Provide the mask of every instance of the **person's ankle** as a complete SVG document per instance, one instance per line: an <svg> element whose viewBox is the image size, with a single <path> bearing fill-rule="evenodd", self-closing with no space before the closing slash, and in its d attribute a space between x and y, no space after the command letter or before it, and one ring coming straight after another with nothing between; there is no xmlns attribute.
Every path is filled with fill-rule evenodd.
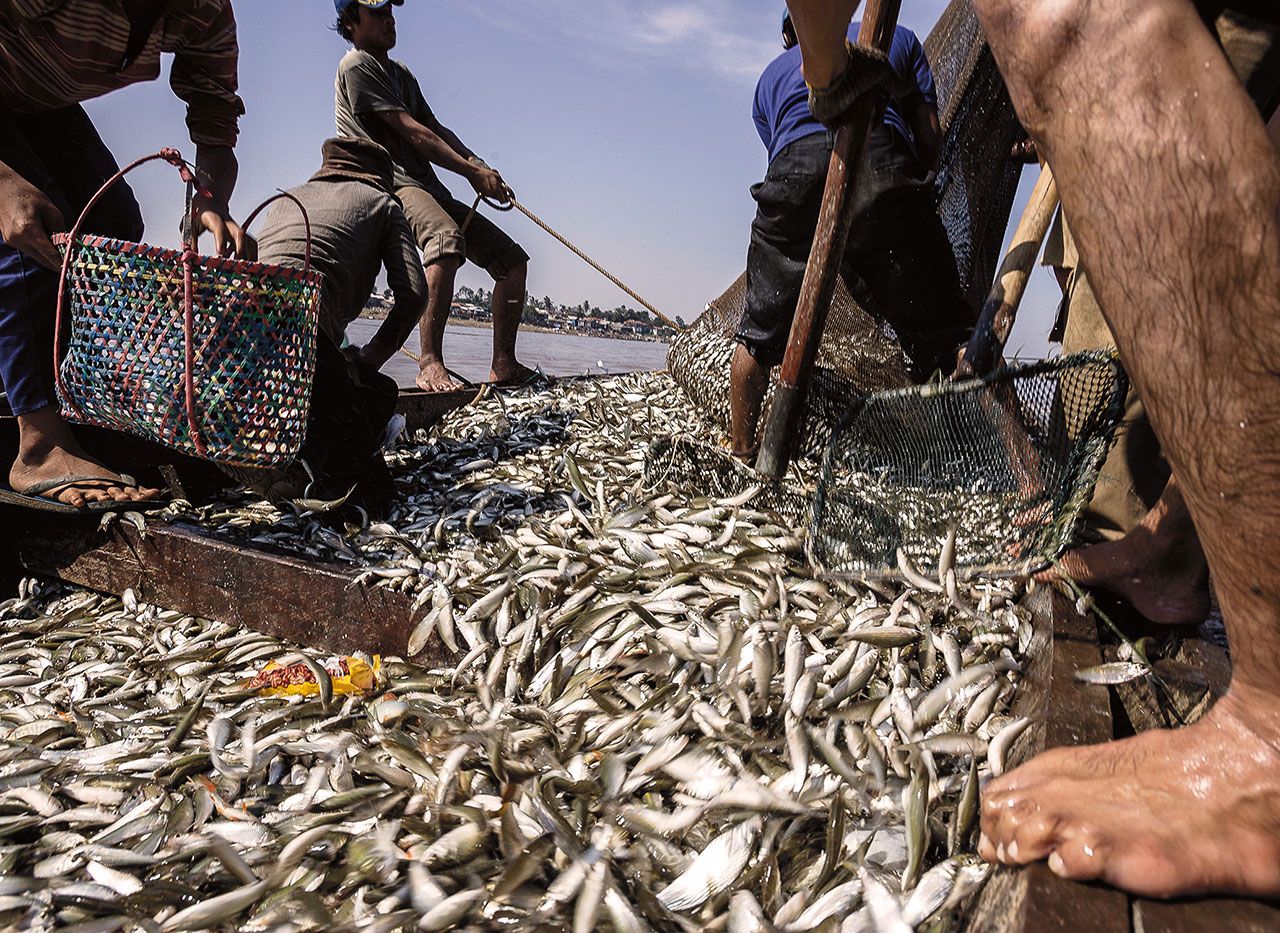
<svg viewBox="0 0 1280 933"><path fill-rule="evenodd" d="M79 449L69 427L55 406L48 407L18 416L19 432L19 446L17 462L28 465L40 463L58 450L67 450L79 454Z"/></svg>
<svg viewBox="0 0 1280 933"><path fill-rule="evenodd" d="M1267 744L1280 756L1280 686L1271 683L1261 684L1256 683L1246 676L1235 673L1228 691L1218 702L1214 708L1218 716L1230 719Z"/></svg>

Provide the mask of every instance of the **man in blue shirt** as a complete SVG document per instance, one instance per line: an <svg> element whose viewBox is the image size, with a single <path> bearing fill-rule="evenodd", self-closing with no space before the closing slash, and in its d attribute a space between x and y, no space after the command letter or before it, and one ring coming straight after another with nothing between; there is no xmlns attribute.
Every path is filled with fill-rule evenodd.
<svg viewBox="0 0 1280 933"><path fill-rule="evenodd" d="M841 271L852 294L864 308L892 326L912 364L912 376L922 381L937 370L952 371L958 347L966 340L976 315L962 298L952 248L936 211L933 177L941 139L933 75L919 40L908 28L897 28L888 59L905 86L902 97L884 106L883 117L870 133L855 195L855 213ZM770 160L765 180L751 189L758 208L750 239L746 307L738 330L731 382L733 452L743 460L754 459L756 427L770 369L783 358L815 232L835 136L812 115L795 35L789 16L783 19L784 53L766 68L755 93L754 119ZM854 22L849 35L855 39L860 25Z"/></svg>

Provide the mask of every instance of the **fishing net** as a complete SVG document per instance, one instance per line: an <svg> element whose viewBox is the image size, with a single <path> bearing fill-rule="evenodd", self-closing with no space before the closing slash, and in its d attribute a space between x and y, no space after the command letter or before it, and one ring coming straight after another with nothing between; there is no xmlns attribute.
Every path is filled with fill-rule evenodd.
<svg viewBox="0 0 1280 933"><path fill-rule="evenodd" d="M953 248L964 295L975 312L983 302L995 272L1022 166L1008 157L1013 144L1024 136L969 0L953 0L924 44L939 92L939 107L944 136L937 179L938 210ZM842 281L831 306L807 400L797 452L819 459L832 431L857 398L872 392L909 385L906 357L890 332L854 300ZM726 430L729 426L729 365L735 346L734 336L745 306L746 282L745 274L709 306L694 324L673 342L668 364L673 377L705 415Z"/></svg>
<svg viewBox="0 0 1280 933"><path fill-rule="evenodd" d="M955 564L958 574L1021 575L1045 568L1070 545L1080 513L1088 500L1123 413L1128 381L1115 355L1105 352L1091 352L1010 369L981 380L923 386L878 394L859 403L837 429L826 455L813 505L808 547L813 563L831 572L880 577L897 569L899 547L916 567L932 570L939 562L942 541L954 530L956 537Z"/></svg>
<svg viewBox="0 0 1280 933"><path fill-rule="evenodd" d="M829 321L817 358L798 441L801 454L819 460L831 438L831 430L859 397L885 388L909 386L908 360L900 347L869 314L857 305L842 280L838 283ZM730 424L730 366L737 344L734 338L745 305L746 279L745 273L719 298L713 302L692 326L674 339L667 362L673 377L703 414L726 431ZM762 410L767 412L777 381L771 379Z"/></svg>

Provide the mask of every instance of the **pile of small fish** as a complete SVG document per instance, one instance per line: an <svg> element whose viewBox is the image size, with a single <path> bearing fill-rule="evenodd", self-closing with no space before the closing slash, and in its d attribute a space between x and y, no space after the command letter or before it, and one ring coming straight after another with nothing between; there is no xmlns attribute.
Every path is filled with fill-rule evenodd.
<svg viewBox="0 0 1280 933"><path fill-rule="evenodd" d="M378 686L366 697L336 697L323 659L263 636L139 604L32 581L0 608L0 925L81 924L81 929L470 929L898 931L946 925L988 874L972 853L979 791L1028 724L1007 714L1032 629L1011 584L957 582L949 557L902 588L820 578L805 565L796 532L752 505L753 489L733 498L700 498L696 490L636 490L648 438L683 427L686 407L664 377L647 375L518 395L452 416L434 438L394 455L410 504L384 522L334 531L310 502L273 516L262 506L239 533L277 535L280 522L366 569L367 581L416 591L424 616L409 644L413 654L440 640L459 660L440 670L383 658ZM264 697L247 683L268 662L300 661L315 673L318 697Z"/></svg>

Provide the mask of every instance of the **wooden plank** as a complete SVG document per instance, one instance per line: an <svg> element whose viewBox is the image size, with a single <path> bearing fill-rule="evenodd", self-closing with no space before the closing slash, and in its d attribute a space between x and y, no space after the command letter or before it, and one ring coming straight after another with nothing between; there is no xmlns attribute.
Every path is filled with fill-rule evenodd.
<svg viewBox="0 0 1280 933"><path fill-rule="evenodd" d="M1122 686L1117 691L1133 732L1139 733L1153 729L1174 728L1196 721L1226 692L1230 681L1230 661L1221 649L1197 635L1182 640L1171 658L1156 660L1155 665L1161 684L1145 679ZM1132 904L1134 930L1143 933L1188 933L1215 929L1257 933L1280 930L1280 903L1253 900L1215 897L1163 901L1135 898Z"/></svg>
<svg viewBox="0 0 1280 933"><path fill-rule="evenodd" d="M1075 670L1101 662L1095 625L1077 614L1071 602L1056 591L1041 587L1024 601L1035 619L1035 633L1028 651L1028 666L1013 709L1014 715L1033 717L1036 721L1012 750L1011 764L1019 764L1050 748L1109 741L1113 734L1109 699L1104 688L1091 688L1077 683L1072 676ZM1070 931L1074 933L1129 933L1128 896L1108 888L1065 881L1052 874L1043 863L1020 869L998 868L972 911L965 928L973 933Z"/></svg>
<svg viewBox="0 0 1280 933"><path fill-rule="evenodd" d="M405 417L408 430L418 430L431 427L452 411L464 407L477 399L484 388L473 388L447 392L425 392L417 388L407 389L401 387L397 401L397 411Z"/></svg>
<svg viewBox="0 0 1280 933"><path fill-rule="evenodd" d="M14 547L18 561L31 573L57 577L80 586L117 595L131 588L145 601L176 611L248 628L306 646L332 652L366 651L403 657L416 620L411 596L375 586L355 585L356 572L340 565L314 563L222 542L180 525L148 525L145 534L119 521L106 533L97 531L97 521L23 516ZM434 637L418 660L433 666L448 662L449 654Z"/></svg>
<svg viewBox="0 0 1280 933"><path fill-rule="evenodd" d="M1272 933L1280 929L1280 906L1263 901L1223 898L1207 898L1163 902L1142 899L1135 901L1133 911L1133 933L1200 933L1211 930L1228 930L1232 933Z"/></svg>

